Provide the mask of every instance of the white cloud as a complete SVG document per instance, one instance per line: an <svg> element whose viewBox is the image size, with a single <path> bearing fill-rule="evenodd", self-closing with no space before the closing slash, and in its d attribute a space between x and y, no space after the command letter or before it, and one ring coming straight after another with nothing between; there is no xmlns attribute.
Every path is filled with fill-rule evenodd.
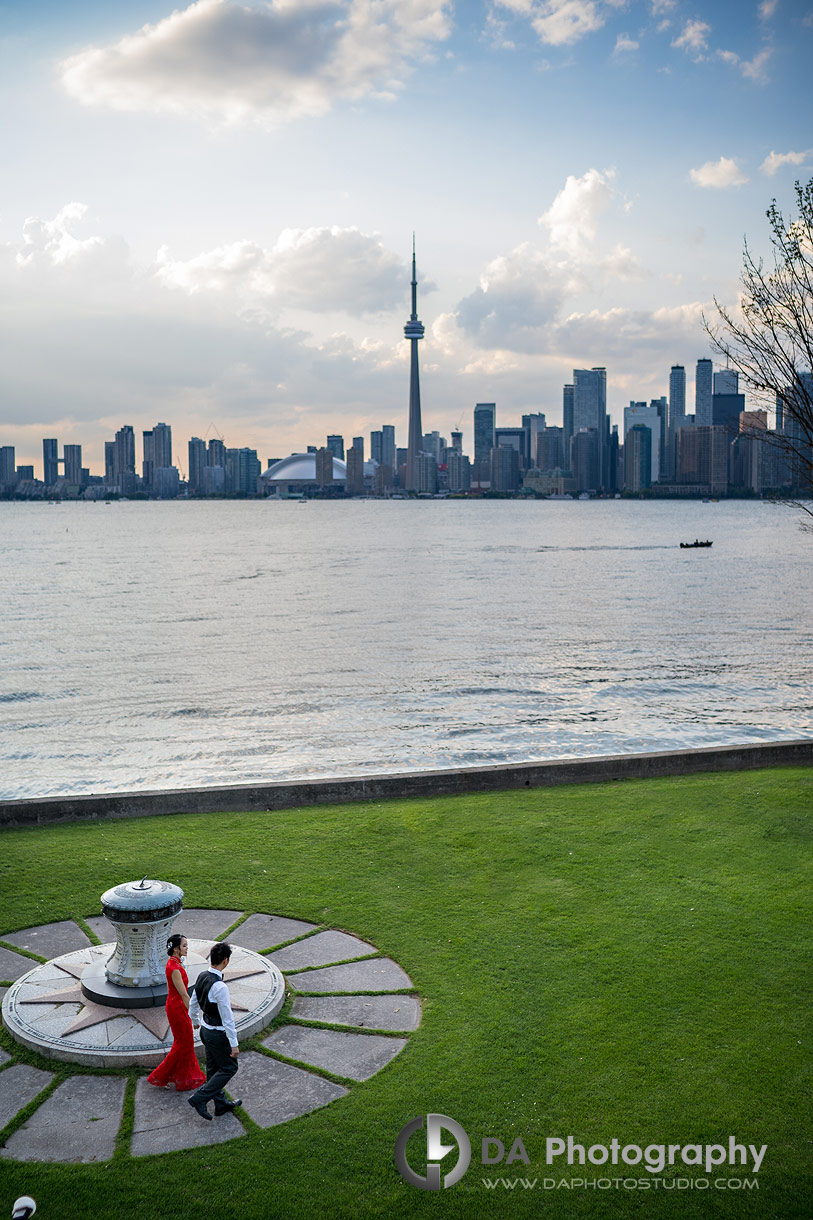
<svg viewBox="0 0 813 1220"><path fill-rule="evenodd" d="M768 20L773 16L777 9L779 0L762 0L758 7L759 18L764 21Z"/></svg>
<svg viewBox="0 0 813 1220"><path fill-rule="evenodd" d="M707 48L707 37L712 29L708 24L699 20L689 20L686 24L681 35L672 42L673 47L682 48L689 52L693 52L699 57Z"/></svg>
<svg viewBox="0 0 813 1220"><path fill-rule="evenodd" d="M721 156L717 162L707 162L698 168L690 168L690 178L695 185L705 188L722 189L742 185L748 181L747 177L737 164L735 160Z"/></svg>
<svg viewBox="0 0 813 1220"><path fill-rule="evenodd" d="M272 302L278 308L304 309L314 312L344 311L357 316L387 310L404 301L407 270L396 256L385 249L378 237L366 235L355 228L330 227L283 230L273 247L267 250L248 240L233 242L184 261L171 259L165 247L159 252L157 276L164 283L192 294L202 291L234 291L244 299ZM422 292L431 291L432 285L422 281Z"/></svg>
<svg viewBox="0 0 813 1220"><path fill-rule="evenodd" d="M548 227L551 245L564 249L571 257L578 257L594 239L599 217L611 203L614 193L612 184L614 170L601 172L591 167L580 179L572 175L567 178L565 185L555 198L550 208L539 219L539 223Z"/></svg>
<svg viewBox="0 0 813 1220"><path fill-rule="evenodd" d="M251 117L271 126L299 117L324 115L336 101L374 95L391 97L414 61L449 33L448 0L276 0L261 7L250 7L228 0L201 0L108 47L92 47L63 62L62 80L69 93L82 103L127 111L166 112L231 123Z"/></svg>
<svg viewBox="0 0 813 1220"><path fill-rule="evenodd" d="M773 48L765 47L749 61L742 61L737 53L729 50L718 50L716 53L719 58L730 65L738 68L743 76L761 84L767 81L766 65L773 53Z"/></svg>
<svg viewBox="0 0 813 1220"><path fill-rule="evenodd" d="M475 291L459 302L456 312L458 324L477 347L525 352L538 350L540 330L555 318L564 299L566 278L544 253L524 243L509 253L494 260L487 266Z"/></svg>
<svg viewBox="0 0 813 1220"><path fill-rule="evenodd" d="M619 34L614 48L614 54L621 55L627 52L632 52L638 50L640 45L639 42L629 38L627 34Z"/></svg>
<svg viewBox="0 0 813 1220"><path fill-rule="evenodd" d="M121 238L77 237L75 232L87 210L74 203L52 218L28 220L22 238L0 246L0 332L3 336L4 420L8 432L35 453L34 441L43 435L67 435L85 446L85 459L97 473L103 459L103 444L123 422L144 428L162 417L173 424L178 455L184 465L186 439L214 420L231 441L260 446L266 455L286 453L333 430L330 421L368 411L370 401L388 415L388 404L403 399L403 361L394 361L374 345L346 335L318 342L311 333L273 325L263 310L243 308L232 292L172 292L153 267L134 265ZM193 269L201 280L246 276L259 259L251 243L237 243ZM401 303L408 297L408 274L401 273Z"/></svg>
<svg viewBox="0 0 813 1220"><path fill-rule="evenodd" d="M599 0L498 0L501 6L529 19L534 30L543 44L557 46L575 43L588 34L600 29L605 23L605 17Z"/></svg>
<svg viewBox="0 0 813 1220"><path fill-rule="evenodd" d="M603 254L595 245L599 218L617 194L611 183L614 172L591 169L579 179L571 175L539 222L549 230L549 245L541 249L526 242L488 264L476 290L459 302L453 315L446 315L441 335L449 351L449 336L457 331L478 351L532 355L554 350L566 303L587 292L591 298L605 286L642 277L646 273L631 249L619 243Z"/></svg>
<svg viewBox="0 0 813 1220"><path fill-rule="evenodd" d="M741 71L743 75L757 83L764 83L767 79L767 74L765 68L773 53L773 49L769 47L765 47L749 61L743 61L740 66Z"/></svg>
<svg viewBox="0 0 813 1220"><path fill-rule="evenodd" d="M677 0L651 0L651 10L653 16L658 16L663 13L671 11L675 6Z"/></svg>
<svg viewBox="0 0 813 1220"><path fill-rule="evenodd" d="M703 306L701 302L691 302L677 307L652 310L638 310L615 308L605 311L593 310L587 313L573 313L557 327L552 338L559 350L576 353L586 360L611 358L641 360L641 349L678 349L699 339Z"/></svg>
<svg viewBox="0 0 813 1220"><path fill-rule="evenodd" d="M62 264L73 263L103 250L108 243L98 235L85 238L76 237L74 231L86 217L87 205L77 202L73 202L64 206L52 220L43 220L37 217L26 218L23 228L22 244L16 251L15 260L19 266L43 264L56 266Z"/></svg>
<svg viewBox="0 0 813 1220"><path fill-rule="evenodd" d="M813 159L813 148L803 151L792 151L782 154L777 153L772 150L765 159L760 167L761 172L769 176L774 176L784 165L801 165Z"/></svg>
<svg viewBox="0 0 813 1220"><path fill-rule="evenodd" d="M604 276L617 280L631 280L644 278L647 273L640 261L630 248L617 243L607 255L597 260L596 265Z"/></svg>

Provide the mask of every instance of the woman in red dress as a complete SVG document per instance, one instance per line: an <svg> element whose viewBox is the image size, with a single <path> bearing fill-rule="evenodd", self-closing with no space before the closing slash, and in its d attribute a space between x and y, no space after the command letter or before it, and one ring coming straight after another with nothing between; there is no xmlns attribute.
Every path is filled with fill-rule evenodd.
<svg viewBox="0 0 813 1220"><path fill-rule="evenodd" d="M177 1092L197 1089L206 1079L195 1056L193 1027L188 1014L190 999L188 992L188 978L182 962L188 946L187 938L175 933L167 941L168 960L166 966L167 992L166 1013L174 1038L172 1048L163 1060L148 1077L148 1082L159 1087L166 1087L174 1083Z"/></svg>

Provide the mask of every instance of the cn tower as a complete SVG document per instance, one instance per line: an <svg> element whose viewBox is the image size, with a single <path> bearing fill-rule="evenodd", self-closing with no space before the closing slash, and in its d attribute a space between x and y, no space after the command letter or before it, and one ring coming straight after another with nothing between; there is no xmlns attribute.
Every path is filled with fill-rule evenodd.
<svg viewBox="0 0 813 1220"><path fill-rule="evenodd" d="M413 233L412 280L412 310L410 318L404 328L404 334L411 344L410 388L408 442L405 491L418 491L417 463L418 455L423 449L420 396L418 354L418 341L424 337L424 327L417 317L417 289L415 247L415 238Z"/></svg>

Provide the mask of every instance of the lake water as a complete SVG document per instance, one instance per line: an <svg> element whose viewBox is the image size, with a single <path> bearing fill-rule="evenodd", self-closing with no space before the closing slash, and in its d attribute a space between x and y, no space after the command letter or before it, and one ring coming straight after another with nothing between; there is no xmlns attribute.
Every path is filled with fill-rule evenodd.
<svg viewBox="0 0 813 1220"><path fill-rule="evenodd" d="M547 759L813 736L813 537L799 530L799 511L754 502L493 502L175 502L164 503L0 504L0 794L3 798L201 785ZM681 552L678 543L712 537L712 549Z"/></svg>

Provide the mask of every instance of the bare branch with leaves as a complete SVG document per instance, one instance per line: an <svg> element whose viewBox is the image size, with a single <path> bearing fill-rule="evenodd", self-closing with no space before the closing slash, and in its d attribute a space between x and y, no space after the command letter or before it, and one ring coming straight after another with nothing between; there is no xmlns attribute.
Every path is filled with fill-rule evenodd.
<svg viewBox="0 0 813 1220"><path fill-rule="evenodd" d="M778 418L778 429L762 431L761 439L779 445L785 454L793 482L801 495L813 492L813 178L806 184L795 183L798 216L786 219L774 199L767 211L774 265L766 268L764 261L753 256L746 240L744 246L739 305L728 307L714 298L716 316L702 319L713 349L737 370L752 394ZM802 503L804 510L813 516L810 506Z"/></svg>

